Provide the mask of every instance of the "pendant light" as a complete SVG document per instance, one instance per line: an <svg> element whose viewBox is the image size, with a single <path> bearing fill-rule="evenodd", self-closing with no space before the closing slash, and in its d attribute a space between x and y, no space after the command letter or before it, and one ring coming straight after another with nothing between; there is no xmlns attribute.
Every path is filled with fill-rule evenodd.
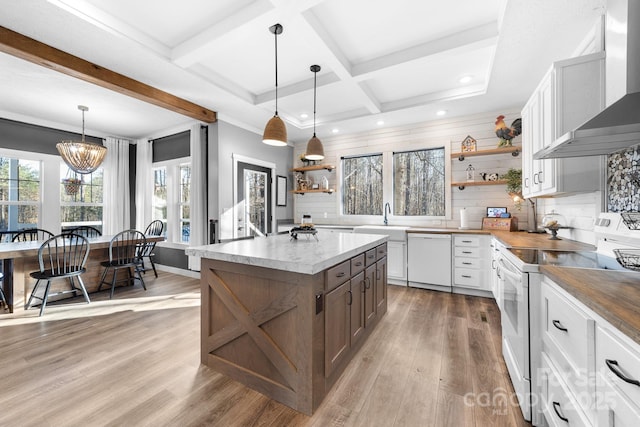
<svg viewBox="0 0 640 427"><path fill-rule="evenodd" d="M275 24L269 28L270 32L275 35L275 115L269 120L264 130L263 137L263 143L274 146L287 146L287 132L285 124L282 119L278 115L278 68L277 57L278 59L277 50L277 36L283 32L283 27L279 24Z"/></svg>
<svg viewBox="0 0 640 427"><path fill-rule="evenodd" d="M314 101L313 120L314 130L312 138L308 142L306 150L305 159L311 160L315 161L324 159L324 150L320 139L316 137L316 103L317 81L317 74L322 68L318 65L313 65L309 68L314 74Z"/></svg>
<svg viewBox="0 0 640 427"><path fill-rule="evenodd" d="M64 140L56 144L56 148L64 161L74 172L81 174L88 174L94 172L102 163L108 149L102 145L85 141L84 126L85 128L84 113L88 111L88 107L80 105L77 108L82 111L82 141Z"/></svg>

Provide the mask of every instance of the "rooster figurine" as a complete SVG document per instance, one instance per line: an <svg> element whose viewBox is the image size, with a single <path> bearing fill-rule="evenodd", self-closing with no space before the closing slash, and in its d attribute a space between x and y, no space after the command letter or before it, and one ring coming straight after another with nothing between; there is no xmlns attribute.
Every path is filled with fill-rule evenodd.
<svg viewBox="0 0 640 427"><path fill-rule="evenodd" d="M504 120L505 116L501 115L497 117L495 124L495 130L496 134L500 139L498 146L499 147L511 146L513 138L521 134L522 128L521 122L521 118L518 118L513 121L510 128L506 126Z"/></svg>

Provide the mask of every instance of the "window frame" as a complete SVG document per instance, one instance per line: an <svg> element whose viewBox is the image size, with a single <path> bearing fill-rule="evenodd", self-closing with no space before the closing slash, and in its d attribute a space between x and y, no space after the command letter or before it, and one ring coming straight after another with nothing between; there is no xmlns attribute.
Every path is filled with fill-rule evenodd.
<svg viewBox="0 0 640 427"><path fill-rule="evenodd" d="M59 177L60 171L60 156L4 148L0 148L0 156L41 162L40 187L40 200L38 205L38 228L49 230L54 233L61 229L60 213L60 181ZM45 205L50 212L58 212L58 215L43 215L43 208ZM21 202L10 202L13 204L26 204Z"/></svg>
<svg viewBox="0 0 640 427"><path fill-rule="evenodd" d="M385 158L384 153L380 152L370 152L372 153L345 155L338 157L340 164L338 169L340 170L338 197L339 197L338 205L339 213L342 218L354 218L360 220L366 220L378 218L384 215L385 191L384 189L386 180L385 177ZM368 157L372 157L375 156L381 156L382 160L382 182L383 192L382 196L383 202L381 215L369 214L365 215L351 214L344 214L344 198L345 194L344 186L345 188L344 177L344 165L343 160L348 159Z"/></svg>
<svg viewBox="0 0 640 427"><path fill-rule="evenodd" d="M152 183L154 183L153 173L155 169L166 167L167 205L167 218L162 220L165 226L166 241L162 242L158 242L157 246L179 248L188 247L190 243L182 241L181 223L182 225L181 210L182 203L180 199L181 173L181 166L187 165L192 168L191 156L160 161L152 163L151 168ZM153 198L153 187L152 190L151 188ZM191 199L188 203L191 204Z"/></svg>
<svg viewBox="0 0 640 427"><path fill-rule="evenodd" d="M435 140L418 143L413 141L391 144L383 142L376 144L372 143L370 151L345 150L336 152L336 158L340 163L336 170L336 194L337 200L335 214L342 224L383 223L384 211L382 215L343 215L343 181L342 158L372 155L383 153L383 201L391 205L391 213L386 215L390 225L424 225L443 226L444 222L452 219L452 206L453 190L451 186L452 179L451 148L451 141ZM418 151L444 147L445 199L445 216L402 216L394 215L393 186L393 152ZM383 144L385 145L385 149L374 150ZM386 149L389 145L394 145Z"/></svg>
<svg viewBox="0 0 640 427"><path fill-rule="evenodd" d="M62 190L59 191L60 208L59 211L60 213L63 207L102 207L102 217L99 224L92 223L90 222L82 224L72 225L65 225L62 221L62 215L60 215L61 227L69 228L74 227L80 225L87 225L95 227L104 231L105 196L104 191L104 177L105 171L103 165L98 168L102 173L102 187L103 195L102 202L98 203L92 202L93 203L83 202L62 202ZM60 157L60 168L65 167L70 170L64 161ZM58 183L60 186L61 177ZM62 175L62 169L59 174ZM90 176L93 174L85 174Z"/></svg>

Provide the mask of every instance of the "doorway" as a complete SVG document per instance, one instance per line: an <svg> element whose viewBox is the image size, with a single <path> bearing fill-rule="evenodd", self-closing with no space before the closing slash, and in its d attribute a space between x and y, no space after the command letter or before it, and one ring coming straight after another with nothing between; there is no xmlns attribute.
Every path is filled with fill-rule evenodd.
<svg viewBox="0 0 640 427"><path fill-rule="evenodd" d="M235 205L237 210L236 231L236 237L264 236L272 232L272 192L272 168L238 160L236 170L236 201Z"/></svg>

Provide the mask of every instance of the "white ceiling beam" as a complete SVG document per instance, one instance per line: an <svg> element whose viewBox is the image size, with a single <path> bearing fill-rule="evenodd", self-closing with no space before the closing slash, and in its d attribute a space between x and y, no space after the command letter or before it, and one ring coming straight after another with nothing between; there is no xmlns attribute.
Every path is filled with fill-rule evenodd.
<svg viewBox="0 0 640 427"><path fill-rule="evenodd" d="M313 77L299 82L285 86L279 86L278 93L279 98L295 95L302 92L312 90L313 88ZM320 87L335 83L340 81L339 77L334 72L323 74L317 77L317 86ZM275 100L275 89L273 89L255 96L255 105L263 105L271 102Z"/></svg>
<svg viewBox="0 0 640 427"><path fill-rule="evenodd" d="M372 74L400 65L413 61L440 56L458 55L465 52L471 52L480 48L497 44L498 37L497 22L492 23L469 29L459 33L428 42L357 64L353 65L352 69L353 77L359 80L370 78Z"/></svg>
<svg viewBox="0 0 640 427"><path fill-rule="evenodd" d="M66 11L87 22L112 34L131 40L165 58L170 58L171 54L171 49L162 43L123 21L83 0L48 0L48 2Z"/></svg>
<svg viewBox="0 0 640 427"><path fill-rule="evenodd" d="M174 47L171 53L171 60L180 67L187 68L203 58L208 56L207 50L221 38L230 32L238 29L243 26L252 25L255 20L262 18L267 14L275 10L269 0L258 0L222 19L218 22L212 25L206 30L187 40L179 45Z"/></svg>
<svg viewBox="0 0 640 427"><path fill-rule="evenodd" d="M379 103L371 91L366 90L353 79L352 70L352 66L346 56L332 37L329 31L327 31L310 9L301 14L303 23L307 25L309 37L314 46L313 49L323 56L328 65L340 78L344 82L352 85L360 101L371 114L376 114L381 112Z"/></svg>
<svg viewBox="0 0 640 427"><path fill-rule="evenodd" d="M481 95L486 93L486 85L481 84L435 92L388 102L382 104L382 108L384 112L389 112L417 106L421 106L432 103L446 100L447 101Z"/></svg>

